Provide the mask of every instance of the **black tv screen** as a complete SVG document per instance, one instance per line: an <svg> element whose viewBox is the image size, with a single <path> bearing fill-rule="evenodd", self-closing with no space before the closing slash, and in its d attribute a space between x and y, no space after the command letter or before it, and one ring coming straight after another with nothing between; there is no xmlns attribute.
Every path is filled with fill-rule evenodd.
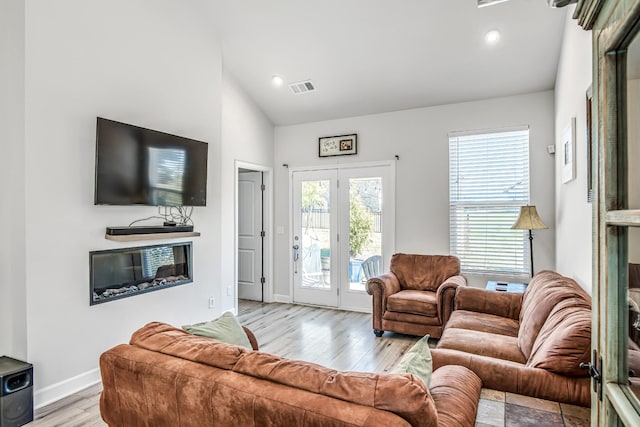
<svg viewBox="0 0 640 427"><path fill-rule="evenodd" d="M96 160L95 205L141 205L164 206L206 206L206 201L208 144L203 142L98 117L96 129Z"/></svg>

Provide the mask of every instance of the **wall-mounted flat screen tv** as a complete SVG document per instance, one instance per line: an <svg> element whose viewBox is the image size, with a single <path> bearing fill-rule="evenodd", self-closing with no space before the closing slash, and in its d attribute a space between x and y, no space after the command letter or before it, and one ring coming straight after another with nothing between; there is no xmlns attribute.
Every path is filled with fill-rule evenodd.
<svg viewBox="0 0 640 427"><path fill-rule="evenodd" d="M163 206L206 206L207 166L208 144L203 142L98 117L96 129L95 205L140 205Z"/></svg>

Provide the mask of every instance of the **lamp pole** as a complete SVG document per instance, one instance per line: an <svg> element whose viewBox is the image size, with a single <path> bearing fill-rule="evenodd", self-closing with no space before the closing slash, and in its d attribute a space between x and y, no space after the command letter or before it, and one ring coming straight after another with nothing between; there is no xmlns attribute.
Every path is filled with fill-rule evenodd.
<svg viewBox="0 0 640 427"><path fill-rule="evenodd" d="M531 270L531 277L535 276L534 275L533 255L533 238L532 231L533 230L529 229L529 234L530 250Z"/></svg>

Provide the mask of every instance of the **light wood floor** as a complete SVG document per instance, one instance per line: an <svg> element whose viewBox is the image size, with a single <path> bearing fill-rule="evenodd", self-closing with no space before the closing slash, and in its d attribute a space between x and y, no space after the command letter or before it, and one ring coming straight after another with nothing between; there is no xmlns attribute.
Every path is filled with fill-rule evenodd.
<svg viewBox="0 0 640 427"><path fill-rule="evenodd" d="M343 311L277 303L265 304L249 301L241 301L239 305L239 318L242 324L250 328L258 339L260 350L289 358L314 362L334 369L371 372L386 372L394 366L405 351L415 343L419 338L386 332L380 339L375 337L372 330L370 314ZM589 409L582 408L490 390L484 390L478 413L476 427L489 426L501 427L510 426L589 426ZM43 427L105 426L100 417L98 404L101 386L96 385L37 411L34 422L27 425Z"/></svg>

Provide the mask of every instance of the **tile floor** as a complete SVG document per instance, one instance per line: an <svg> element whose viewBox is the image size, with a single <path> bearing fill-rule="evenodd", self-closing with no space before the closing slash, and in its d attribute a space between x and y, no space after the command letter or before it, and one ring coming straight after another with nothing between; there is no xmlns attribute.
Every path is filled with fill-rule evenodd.
<svg viewBox="0 0 640 427"><path fill-rule="evenodd" d="M590 427L590 409L573 405L561 404L551 401L488 389L483 389L476 419L476 427L509 427L513 426L524 427L532 426L539 427Z"/></svg>

